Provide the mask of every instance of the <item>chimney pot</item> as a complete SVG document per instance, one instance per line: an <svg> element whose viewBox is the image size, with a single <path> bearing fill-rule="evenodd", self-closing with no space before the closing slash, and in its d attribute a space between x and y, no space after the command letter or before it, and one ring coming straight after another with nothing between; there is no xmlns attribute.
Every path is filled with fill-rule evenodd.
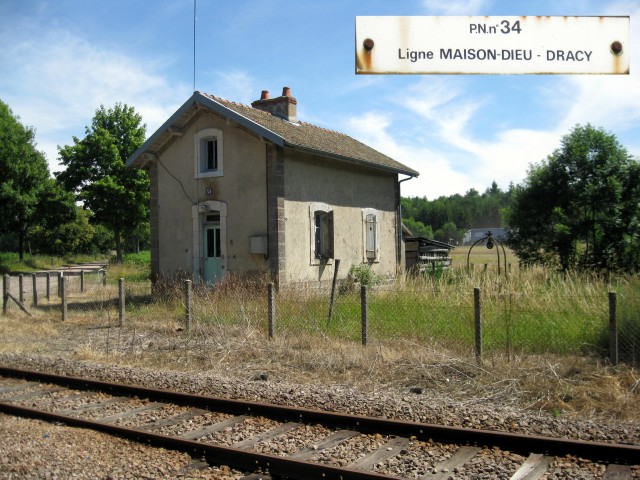
<svg viewBox="0 0 640 480"><path fill-rule="evenodd" d="M275 116L293 123L297 123L297 100L291 96L291 92L289 87L284 87L281 96L274 98L269 98L269 92L266 90L262 90L261 98L251 103L252 108L258 109L269 113Z"/></svg>

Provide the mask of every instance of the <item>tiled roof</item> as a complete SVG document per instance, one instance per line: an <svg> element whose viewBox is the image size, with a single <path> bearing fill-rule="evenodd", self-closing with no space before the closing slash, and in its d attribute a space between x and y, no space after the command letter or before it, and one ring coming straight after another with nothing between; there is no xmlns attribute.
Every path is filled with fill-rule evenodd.
<svg viewBox="0 0 640 480"><path fill-rule="evenodd" d="M344 134L303 122L292 123L267 112L200 92L201 94L254 123L272 132L283 139L285 146L297 147L337 157L345 160L374 167L386 169L413 176L418 176L418 172L364 144Z"/></svg>

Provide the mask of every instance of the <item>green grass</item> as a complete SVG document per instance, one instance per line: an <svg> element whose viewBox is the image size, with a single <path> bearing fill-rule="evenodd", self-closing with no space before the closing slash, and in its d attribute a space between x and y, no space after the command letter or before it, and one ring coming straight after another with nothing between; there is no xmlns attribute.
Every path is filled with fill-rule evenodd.
<svg viewBox="0 0 640 480"><path fill-rule="evenodd" d="M15 273L26 273L30 272L54 269L67 265L95 261L104 260L105 256L87 255L78 255L61 257L45 255L31 255L25 253L23 261L20 261L18 253L14 253L0 252L0 274Z"/></svg>
<svg viewBox="0 0 640 480"><path fill-rule="evenodd" d="M640 358L640 280L636 277L606 277L575 273L563 274L539 267L522 270L514 268L507 279L492 269L468 271L463 267L447 270L440 276L409 279L386 288L376 287L370 288L368 302L368 336L370 341L404 339L423 345L437 345L459 351L473 352L475 336L473 288L480 288L483 331L483 348L485 353L576 354L591 353L606 354L609 342L608 291L617 291L620 345L636 362ZM335 298L333 317L329 321L329 293L323 293L284 289L276 294L276 335L307 335L360 342L362 331L361 302L359 293L348 290ZM231 281L213 288L194 286L192 310L195 324L225 327L251 326L265 334L267 330L267 290L265 282ZM123 277L133 300L127 310L140 319L146 316L171 318L180 323L184 318L184 284L179 282L165 290L150 303L149 252L125 255L123 264L109 264L108 281L113 286ZM0 258L6 264L7 254Z"/></svg>
<svg viewBox="0 0 640 480"><path fill-rule="evenodd" d="M612 289L635 290L632 279L621 277L613 283L596 276L571 274L566 276L537 268L515 273L507 280L494 274L478 272L469 275L460 270L452 270L440 278L411 281L388 290L373 290L369 292L368 330L369 340L409 339L420 344L433 342L453 349L473 351L475 334L473 291L475 286L480 287L483 330L483 348L485 352L581 354L586 353L606 353L608 346L608 291ZM349 339L358 343L361 338L361 315L359 294L338 295L335 302L333 318L329 322L329 295L295 291L282 291L276 296L276 332L303 335L319 335L330 338ZM258 298L247 295L209 297L196 300L203 303L197 308L210 311L200 320L229 323L254 321L256 325L266 325L265 289Z"/></svg>

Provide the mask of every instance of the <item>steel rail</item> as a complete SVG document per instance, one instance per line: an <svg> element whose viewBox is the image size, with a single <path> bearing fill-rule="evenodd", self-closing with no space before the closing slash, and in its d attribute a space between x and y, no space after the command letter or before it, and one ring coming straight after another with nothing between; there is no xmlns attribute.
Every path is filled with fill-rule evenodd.
<svg viewBox="0 0 640 480"><path fill-rule="evenodd" d="M337 479L372 480L396 478L377 473L334 467L329 465L302 461L280 456L260 453L190 440L149 432L141 429L125 427L102 422L83 419L0 402L0 411L17 416L33 418L54 422L59 422L70 426L86 428L143 442L153 446L182 451L193 456L204 457L213 464L220 465L227 465L231 467L253 472L259 469L272 475L277 475L300 479Z"/></svg>
<svg viewBox="0 0 640 480"><path fill-rule="evenodd" d="M597 462L636 465L640 456L640 445L619 444L567 439L515 433L466 428L346 414L248 401L236 400L129 385L10 368L0 366L0 375L36 380L82 389L93 389L120 395L136 396L153 400L170 402L229 413L259 415L281 420L308 423L316 423L337 428L354 430L363 433L376 433L452 443L497 447L515 452L528 454L532 452L558 456L574 455ZM2 404L0 410L6 407Z"/></svg>

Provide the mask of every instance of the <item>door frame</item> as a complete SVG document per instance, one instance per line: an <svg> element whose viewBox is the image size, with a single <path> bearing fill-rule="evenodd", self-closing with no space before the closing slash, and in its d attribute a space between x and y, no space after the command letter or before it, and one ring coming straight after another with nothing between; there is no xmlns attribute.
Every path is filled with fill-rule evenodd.
<svg viewBox="0 0 640 480"><path fill-rule="evenodd" d="M227 265L227 203L219 201L205 201L197 204L192 207L192 237L193 241L192 254L192 273L195 282L200 283L204 282L204 263L205 251L204 232L206 215L217 211L220 215L220 247L221 269L222 273L220 278L224 278L228 272Z"/></svg>

